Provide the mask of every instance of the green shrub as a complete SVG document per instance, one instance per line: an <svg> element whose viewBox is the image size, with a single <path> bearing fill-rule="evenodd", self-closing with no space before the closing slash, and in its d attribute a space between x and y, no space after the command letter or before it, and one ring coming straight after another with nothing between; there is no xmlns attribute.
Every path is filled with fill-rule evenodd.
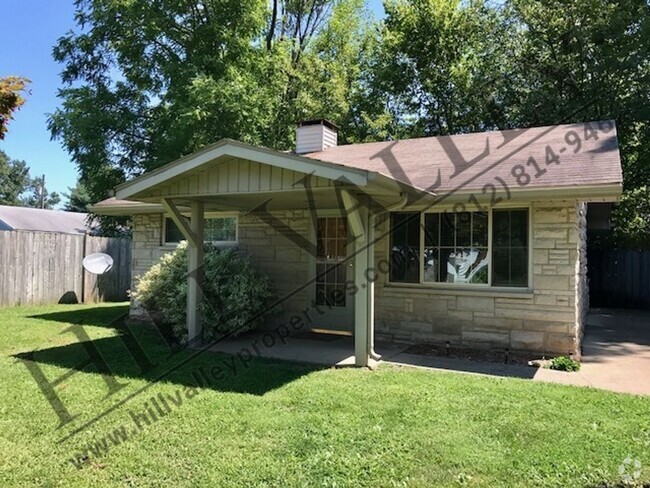
<svg viewBox="0 0 650 488"><path fill-rule="evenodd" d="M580 363L566 356L560 356L554 358L551 360L550 369L573 372L580 370Z"/></svg>
<svg viewBox="0 0 650 488"><path fill-rule="evenodd" d="M238 334L253 329L272 314L279 310L268 306L275 301L276 295L271 280L256 270L248 257L240 255L232 250L220 250L206 244L203 286L203 299L199 312L203 320L202 339L208 341L224 333ZM187 342L186 315L188 255L186 242L182 242L173 252L167 254L140 278L133 295L151 313L155 320L171 330L175 338L181 342Z"/></svg>

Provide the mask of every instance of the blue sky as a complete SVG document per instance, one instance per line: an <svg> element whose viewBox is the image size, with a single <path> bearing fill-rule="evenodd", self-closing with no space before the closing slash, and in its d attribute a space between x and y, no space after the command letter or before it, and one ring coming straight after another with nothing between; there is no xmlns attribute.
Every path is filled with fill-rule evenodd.
<svg viewBox="0 0 650 488"><path fill-rule="evenodd" d="M77 170L69 155L62 147L60 141L52 141L47 126L47 114L53 112L60 103L56 95L60 83L59 74L62 68L52 59L52 49L58 38L74 27L74 8L72 0L3 0L3 18L0 22L0 76L15 75L25 76L31 80L30 94L25 105L15 115L5 139L0 142L0 148L12 158L26 160L33 176L45 174L48 190L63 193L76 183ZM370 6L377 16L383 16L382 0L369 0Z"/></svg>

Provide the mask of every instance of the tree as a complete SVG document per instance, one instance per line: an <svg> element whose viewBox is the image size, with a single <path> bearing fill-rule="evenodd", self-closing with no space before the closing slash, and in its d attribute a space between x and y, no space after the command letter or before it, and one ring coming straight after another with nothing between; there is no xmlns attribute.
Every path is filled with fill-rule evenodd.
<svg viewBox="0 0 650 488"><path fill-rule="evenodd" d="M14 160L10 159L5 152L0 150L0 205L20 205L20 196L25 190L30 180L29 175L29 169L24 161Z"/></svg>
<svg viewBox="0 0 650 488"><path fill-rule="evenodd" d="M64 196L67 200L63 208L66 211L83 213L88 212L88 206L92 204L93 202L84 184L79 179L74 187L68 187L69 193L64 194Z"/></svg>
<svg viewBox="0 0 650 488"><path fill-rule="evenodd" d="M460 0L412 0L386 3L386 16L381 33L381 43L370 84L386 96L388 112L394 117L398 130L397 136L445 135L505 126L507 122L501 103L501 97L510 67L507 55L510 49L510 41L517 33L504 19L502 9L491 7L481 1L467 3Z"/></svg>
<svg viewBox="0 0 650 488"><path fill-rule="evenodd" d="M45 176L30 179L26 189L27 195L21 199L21 206L45 209L52 209L61 202L61 198L57 192L49 192L45 185Z"/></svg>
<svg viewBox="0 0 650 488"><path fill-rule="evenodd" d="M0 140L4 139L9 121L13 118L13 113L17 110L24 104L25 100L22 94L25 90L29 80L23 77L9 76L10 77L0 78Z"/></svg>
<svg viewBox="0 0 650 488"><path fill-rule="evenodd" d="M72 156L93 201L106 198L109 190L126 179L158 167L205 145L226 137L278 149L288 149L293 146L294 129L297 118L326 117L343 118L348 110L348 93L355 84L357 51L362 45L355 39L364 18L361 0L310 0L298 2L287 0L269 3L265 0L162 0L158 1L76 0L76 18L84 30L61 37L54 50L55 59L64 64L61 90L62 106L50 117L49 124L53 136L61 139ZM350 35L344 28L346 21L357 27Z"/></svg>
<svg viewBox="0 0 650 488"><path fill-rule="evenodd" d="M648 97L650 89L650 4L641 0L625 0L617 3L604 0L580 0L541 2L530 0L511 0L512 21L521 24L522 36L514 55L519 81L510 84L508 98L516 108L515 123L526 126L578 121L612 119L616 121L624 178L624 195L620 206L614 213L613 235L618 246L650 244L650 240L642 240L650 228L650 216L647 205L647 189L650 185L650 108Z"/></svg>

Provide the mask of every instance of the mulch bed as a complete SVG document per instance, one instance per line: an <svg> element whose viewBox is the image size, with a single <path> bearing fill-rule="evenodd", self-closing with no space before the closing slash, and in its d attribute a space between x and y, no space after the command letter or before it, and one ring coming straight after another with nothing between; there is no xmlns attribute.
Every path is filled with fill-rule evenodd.
<svg viewBox="0 0 650 488"><path fill-rule="evenodd" d="M511 352L504 349L500 350L484 350L464 348L456 346L449 346L429 344L419 344L408 347L404 352L406 353L427 356L436 356L478 361L538 367L548 359L535 355Z"/></svg>

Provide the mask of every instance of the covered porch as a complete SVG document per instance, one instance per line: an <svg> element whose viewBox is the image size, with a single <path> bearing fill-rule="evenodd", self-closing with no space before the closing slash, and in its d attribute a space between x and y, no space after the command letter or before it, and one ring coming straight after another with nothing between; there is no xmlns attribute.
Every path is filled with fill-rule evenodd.
<svg viewBox="0 0 650 488"><path fill-rule="evenodd" d="M272 229L266 232L249 228L238 244L244 251L252 255L266 253L276 240L284 242L284 253L276 252L268 260L275 269L285 269L288 283L283 283L278 304L291 304L282 322L270 328L282 336L292 337L293 342L302 340L299 335L315 330L338 336L337 347L350 353L340 361L368 367L377 357L374 348L374 326L375 218L404 205L409 193L422 193L381 174L229 141L222 141L203 150L119 186L116 190L116 198L144 205L156 205L174 223L188 243L189 257L187 280L188 287L186 317L189 343L195 347L202 346L202 326L199 308L202 298L204 225L206 213L225 212L238 215L241 223L255 222L255 229ZM337 297L323 296L324 289L337 291ZM292 216L299 213L304 216L300 225ZM305 326L292 331L298 320ZM281 273L273 281L284 281ZM300 273L289 272L299 266ZM306 320L311 309L313 319ZM334 268L337 278L331 280Z"/></svg>

